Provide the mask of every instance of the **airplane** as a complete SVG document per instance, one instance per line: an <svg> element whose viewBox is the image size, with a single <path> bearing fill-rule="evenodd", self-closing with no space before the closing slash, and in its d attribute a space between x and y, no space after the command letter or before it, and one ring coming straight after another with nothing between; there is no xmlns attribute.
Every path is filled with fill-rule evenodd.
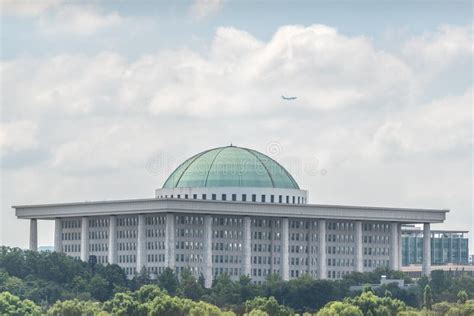
<svg viewBox="0 0 474 316"><path fill-rule="evenodd" d="M296 97L286 97L282 95L282 99L285 100L295 100L298 98Z"/></svg>

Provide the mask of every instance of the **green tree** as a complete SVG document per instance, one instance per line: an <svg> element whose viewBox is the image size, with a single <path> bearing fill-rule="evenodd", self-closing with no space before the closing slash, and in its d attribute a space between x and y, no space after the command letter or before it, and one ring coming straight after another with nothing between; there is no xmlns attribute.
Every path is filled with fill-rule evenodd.
<svg viewBox="0 0 474 316"><path fill-rule="evenodd" d="M253 299L245 302L245 312L249 313L250 312L255 309L266 312L268 314L274 316L286 316L293 315L293 311L289 308L285 306L278 304L277 300L273 297L265 298L267 297L257 297Z"/></svg>
<svg viewBox="0 0 474 316"><path fill-rule="evenodd" d="M21 300L19 297L15 296L8 292L2 292L0 295L0 315L16 315L20 316L27 315L41 315L41 308L29 300Z"/></svg>
<svg viewBox="0 0 474 316"><path fill-rule="evenodd" d="M459 291L457 295L458 299L458 303L461 304L465 304L468 299L468 295L466 291L462 290L460 291Z"/></svg>
<svg viewBox="0 0 474 316"><path fill-rule="evenodd" d="M162 288L166 290L170 295L175 295L177 290L179 286L179 282L177 277L175 274L173 269L169 268L165 268L163 272L158 276L158 285Z"/></svg>
<svg viewBox="0 0 474 316"><path fill-rule="evenodd" d="M320 316L363 316L363 314L361 310L357 307L345 302L330 302L315 315Z"/></svg>
<svg viewBox="0 0 474 316"><path fill-rule="evenodd" d="M102 311L102 304L97 302L87 301L80 301L75 299L73 300L63 301L59 301L49 308L47 314L53 316L86 316L101 315L105 315L106 313Z"/></svg>
<svg viewBox="0 0 474 316"><path fill-rule="evenodd" d="M424 291L423 299L424 303L424 307L429 310L433 309L432 308L433 301L431 288L430 285L426 285Z"/></svg>
<svg viewBox="0 0 474 316"><path fill-rule="evenodd" d="M204 290L193 275L191 271L188 269L186 269L182 271L179 289L180 294L187 298L194 300L196 300L200 299L203 294Z"/></svg>

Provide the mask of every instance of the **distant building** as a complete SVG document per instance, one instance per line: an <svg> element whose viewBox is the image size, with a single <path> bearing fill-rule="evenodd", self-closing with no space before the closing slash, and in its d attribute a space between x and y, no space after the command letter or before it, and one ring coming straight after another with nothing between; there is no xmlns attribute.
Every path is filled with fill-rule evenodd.
<svg viewBox="0 0 474 316"><path fill-rule="evenodd" d="M53 252L54 250L54 246L39 246L38 249L38 251L48 251Z"/></svg>
<svg viewBox="0 0 474 316"><path fill-rule="evenodd" d="M464 265L446 264L444 265L432 265L431 268L432 271L440 271L438 270L444 271L446 275L457 276L467 274L474 277L474 265ZM423 274L421 265L413 265L409 266L404 266L400 269L409 276L413 278L420 278Z"/></svg>
<svg viewBox="0 0 474 316"><path fill-rule="evenodd" d="M465 265L469 264L469 257L468 240L467 235L468 231L442 230L431 230L430 234L431 238L431 265L444 265L448 264ZM402 266L422 264L423 258L423 239L424 233L422 229L412 226L402 226Z"/></svg>
<svg viewBox="0 0 474 316"><path fill-rule="evenodd" d="M371 289L375 289L379 288L383 286L386 286L390 284L395 284L401 289L406 289L418 286L414 283L415 284L405 284L405 281L402 279L387 279L386 275L381 275L381 279L379 284L367 284L369 285ZM350 286L349 290L352 291L362 291L368 285L359 285L355 286Z"/></svg>
<svg viewBox="0 0 474 316"><path fill-rule="evenodd" d="M226 272L233 280L243 275L250 276L253 282L263 282L269 273L279 274L284 281L306 275L322 279L338 279L353 271L368 272L382 266L397 270L402 266L401 235L402 224L423 224L426 238L417 243L417 251L424 251L423 274L430 274L430 223L443 223L448 209L426 209L307 204L307 191L301 189L288 171L270 157L251 149L229 146L207 150L192 157L179 166L152 198L144 199L14 206L17 218L30 220L30 249L37 250L37 220L55 220L55 250L84 261L95 260L100 264L111 263L121 265L129 277L146 268L153 278L167 268L172 268L178 275L187 268L196 276L204 276L206 287L210 287L214 278Z"/></svg>

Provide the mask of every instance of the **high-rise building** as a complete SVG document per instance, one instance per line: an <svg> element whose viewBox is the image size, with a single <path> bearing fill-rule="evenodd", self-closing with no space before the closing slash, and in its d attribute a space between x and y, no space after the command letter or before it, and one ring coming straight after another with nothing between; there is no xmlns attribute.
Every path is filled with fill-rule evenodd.
<svg viewBox="0 0 474 316"><path fill-rule="evenodd" d="M205 277L206 286L210 286L213 278L224 272L235 279L242 275L249 275L254 282L261 282L271 273L279 274L285 281L307 274L315 278L337 279L353 271L370 271L378 267L400 268L402 264L402 224L423 224L423 273L429 274L431 262L430 224L443 222L449 210L309 204L307 191L301 189L290 173L274 160L255 150L232 146L209 149L189 158L172 173L161 188L156 190L154 198L144 199L14 206L18 219L30 219L30 249L37 249L37 220L55 220L55 250L83 260L95 260L99 263L113 263L122 266L130 277L145 268L153 275L159 274L167 267L174 269L179 275L186 268L196 275Z"/></svg>

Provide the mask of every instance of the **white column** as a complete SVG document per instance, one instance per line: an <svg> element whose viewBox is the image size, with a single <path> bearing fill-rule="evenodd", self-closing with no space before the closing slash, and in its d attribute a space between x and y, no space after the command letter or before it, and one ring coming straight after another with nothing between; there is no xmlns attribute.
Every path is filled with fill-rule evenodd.
<svg viewBox="0 0 474 316"><path fill-rule="evenodd" d="M81 260L87 262L89 259L89 222L87 217L82 217L81 230Z"/></svg>
<svg viewBox="0 0 474 316"><path fill-rule="evenodd" d="M360 221L356 221L355 224L355 240L356 266L356 271L359 272L363 272L363 239L362 226L362 222Z"/></svg>
<svg viewBox="0 0 474 316"><path fill-rule="evenodd" d="M251 221L250 217L246 216L243 223L244 225L243 247L244 254L243 255L243 274L247 276L251 276Z"/></svg>
<svg viewBox="0 0 474 316"><path fill-rule="evenodd" d="M116 264L117 262L117 250L116 252L117 247L116 240L117 236L116 229L116 216L110 216L109 221L109 231L108 236L109 240L108 249L108 260L109 264Z"/></svg>
<svg viewBox="0 0 474 316"><path fill-rule="evenodd" d="M393 270L398 270L398 240L398 223L391 223L390 228L391 235L390 236L390 268Z"/></svg>
<svg viewBox="0 0 474 316"><path fill-rule="evenodd" d="M36 251L37 251L38 247L37 236L37 219L30 219L30 233L29 246L29 250Z"/></svg>
<svg viewBox="0 0 474 316"><path fill-rule="evenodd" d="M62 252L62 222L60 218L56 218L55 220L55 224L54 243L54 251L57 252Z"/></svg>
<svg viewBox="0 0 474 316"><path fill-rule="evenodd" d="M213 279L212 272L212 263L213 265L212 258L212 215L205 215L204 220L204 242L205 258L204 256L205 264L204 270L205 286L207 288L211 288Z"/></svg>
<svg viewBox="0 0 474 316"><path fill-rule="evenodd" d="M326 220L322 219L318 221L319 231L319 278L322 279L326 279L327 277L327 265L326 244Z"/></svg>
<svg viewBox="0 0 474 316"><path fill-rule="evenodd" d="M423 232L423 252L422 271L422 275L429 276L430 276L431 270L431 239L430 224L428 223L424 223Z"/></svg>
<svg viewBox="0 0 474 316"><path fill-rule="evenodd" d="M289 219L287 218L283 218L282 221L282 250L281 248L282 254L282 266L281 264L282 269L281 274L282 278L285 282L289 280Z"/></svg>
<svg viewBox="0 0 474 316"><path fill-rule="evenodd" d="M401 269L403 265L402 262L402 248L403 250L402 243L402 228L401 230L402 224L400 223L398 223L398 265L399 269Z"/></svg>
<svg viewBox="0 0 474 316"><path fill-rule="evenodd" d="M145 225L145 215L139 213L138 218L138 225L137 230L138 228L137 241L137 265L136 270L137 268L137 273L140 273L145 265L146 244Z"/></svg>
<svg viewBox="0 0 474 316"><path fill-rule="evenodd" d="M173 213L168 213L166 216L166 226L165 245L165 249L166 255L165 260L166 266L174 270L175 268L175 214Z"/></svg>

